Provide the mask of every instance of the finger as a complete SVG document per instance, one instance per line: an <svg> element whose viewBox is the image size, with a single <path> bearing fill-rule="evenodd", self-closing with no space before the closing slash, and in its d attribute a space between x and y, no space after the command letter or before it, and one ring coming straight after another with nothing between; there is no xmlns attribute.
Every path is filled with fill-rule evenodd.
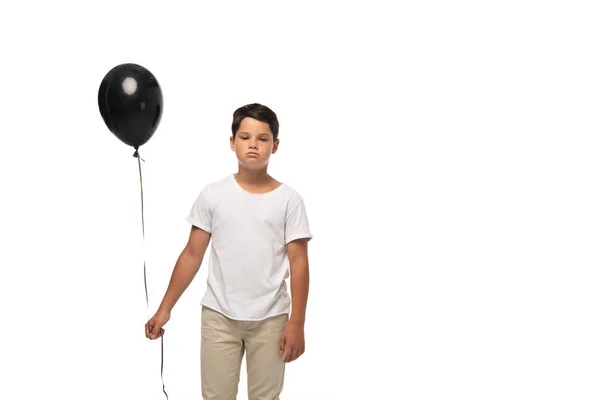
<svg viewBox="0 0 600 400"><path fill-rule="evenodd" d="M291 362L297 360L300 355L300 347L296 347L298 348L295 348L293 354Z"/></svg>
<svg viewBox="0 0 600 400"><path fill-rule="evenodd" d="M296 348L293 348L292 356L290 362L292 362L296 360L299 356L299 352L300 348L298 347L294 347Z"/></svg>
<svg viewBox="0 0 600 400"><path fill-rule="evenodd" d="M292 357L293 351L293 349L291 345L287 345L286 347L285 354L285 362L290 362Z"/></svg>
<svg viewBox="0 0 600 400"><path fill-rule="evenodd" d="M284 353L285 346L286 342L285 338L285 334L282 334L280 338L280 355L283 355Z"/></svg>
<svg viewBox="0 0 600 400"><path fill-rule="evenodd" d="M162 327L155 326L153 330L153 339L154 339L158 338L161 331Z"/></svg>
<svg viewBox="0 0 600 400"><path fill-rule="evenodd" d="M290 355L288 363L289 362L293 362L296 358L296 351L293 347L291 351L291 357Z"/></svg>

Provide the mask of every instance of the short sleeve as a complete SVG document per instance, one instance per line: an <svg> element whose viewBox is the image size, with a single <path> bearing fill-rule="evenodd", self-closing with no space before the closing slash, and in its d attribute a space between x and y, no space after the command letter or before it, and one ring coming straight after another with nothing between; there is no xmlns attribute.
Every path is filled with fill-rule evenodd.
<svg viewBox="0 0 600 400"><path fill-rule="evenodd" d="M304 202L302 199L298 204L288 211L285 220L285 244L288 244L294 240L302 238L307 238L311 240L313 236L310 230L307 214Z"/></svg>
<svg viewBox="0 0 600 400"><path fill-rule="evenodd" d="M212 228L212 212L210 204L211 204L210 199L208 187L205 187L199 195L192 206L189 214L186 219L186 221L195 226L211 234Z"/></svg>

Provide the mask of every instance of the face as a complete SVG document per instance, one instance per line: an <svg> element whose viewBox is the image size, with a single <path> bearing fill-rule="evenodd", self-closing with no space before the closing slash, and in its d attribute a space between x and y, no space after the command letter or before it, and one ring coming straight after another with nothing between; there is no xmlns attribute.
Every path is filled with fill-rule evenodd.
<svg viewBox="0 0 600 400"><path fill-rule="evenodd" d="M235 152L240 164L246 168L251 169L261 169L266 167L271 155L277 151L279 140L273 142L273 136L267 123L246 116L242 121L234 139L232 135L230 141L231 149Z"/></svg>

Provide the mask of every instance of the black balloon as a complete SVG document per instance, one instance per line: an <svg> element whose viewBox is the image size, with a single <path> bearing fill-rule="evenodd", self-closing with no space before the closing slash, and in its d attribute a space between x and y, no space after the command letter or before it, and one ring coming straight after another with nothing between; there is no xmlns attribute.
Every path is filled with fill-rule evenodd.
<svg viewBox="0 0 600 400"><path fill-rule="evenodd" d="M145 68L136 64L129 63L118 65L108 72L101 83L98 94L98 101L100 112L104 121L111 132L124 143L137 149L149 141L154 134L160 122L162 116L163 100L161 88L156 78Z"/></svg>

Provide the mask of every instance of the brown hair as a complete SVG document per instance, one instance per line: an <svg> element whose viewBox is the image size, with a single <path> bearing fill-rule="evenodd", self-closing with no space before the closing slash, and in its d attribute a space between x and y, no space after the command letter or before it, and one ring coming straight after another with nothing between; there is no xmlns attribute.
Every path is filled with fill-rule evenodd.
<svg viewBox="0 0 600 400"><path fill-rule="evenodd" d="M271 132L273 135L273 140L276 141L278 137L279 123L276 115L269 107L256 103L245 105L239 108L233 113L232 132L234 139L241 123L244 118L250 117L268 124Z"/></svg>

